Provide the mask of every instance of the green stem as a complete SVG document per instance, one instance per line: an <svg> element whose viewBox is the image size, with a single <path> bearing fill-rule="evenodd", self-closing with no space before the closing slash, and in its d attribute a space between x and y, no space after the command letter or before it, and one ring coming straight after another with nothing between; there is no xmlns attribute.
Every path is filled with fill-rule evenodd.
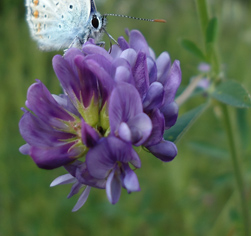
<svg viewBox="0 0 251 236"><path fill-rule="evenodd" d="M249 221L248 206L247 201L245 197L245 193L244 184L243 178L239 161L234 135L233 128L232 123L231 125L230 114L227 105L223 104L222 105L223 117L227 134L229 145L232 160L234 171L237 187L238 192L240 197L241 207L244 225L244 231L246 236L249 236Z"/></svg>
<svg viewBox="0 0 251 236"><path fill-rule="evenodd" d="M203 35L204 39L205 42L206 31L209 19L208 13L206 0L195 0L196 2L197 10L199 17L200 22Z"/></svg>
<svg viewBox="0 0 251 236"><path fill-rule="evenodd" d="M249 224L248 205L245 197L244 184L236 147L236 143L234 137L233 127L230 118L229 111L226 104L222 104L222 109L224 120L225 125L228 139L230 151L232 159L237 188L240 198L243 219L245 236L249 236ZM195 0L201 26L205 44L206 51L207 50L206 33L207 28L209 20L207 4L206 0ZM216 50L216 46L212 45L213 47L211 51L212 53L210 59L210 61L213 66L213 71L215 76L219 76L218 75L220 68L220 64Z"/></svg>

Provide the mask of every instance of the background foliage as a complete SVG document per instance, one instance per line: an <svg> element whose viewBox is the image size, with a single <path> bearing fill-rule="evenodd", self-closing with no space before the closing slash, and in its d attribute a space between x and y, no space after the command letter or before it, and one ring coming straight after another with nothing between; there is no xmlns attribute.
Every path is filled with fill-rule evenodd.
<svg viewBox="0 0 251 236"><path fill-rule="evenodd" d="M70 186L49 187L50 182L57 176L65 173L64 169L49 171L38 169L30 158L19 153L18 149L24 142L18 132L18 122L22 114L20 107L24 106L27 89L36 78L42 80L53 93L60 93L60 88L51 65L51 60L55 53L41 52L30 38L25 18L25 11L23 0L10 1L1 0L0 5L0 126L0 235L17 236L51 235L55 236L74 235L166 235L171 236L188 235L241 235L242 223L231 162L227 147L226 135L223 130L217 109L208 109L196 122L177 145L179 152L175 160L165 164L142 152L142 168L137 171L142 191L128 195L124 190L120 200L115 206L109 204L104 191L93 189L85 206L75 213L70 212L78 197L66 199ZM107 31L116 38L124 33L124 28L132 29L136 28L143 32L149 44L155 51L157 55L165 50L169 52L172 59L180 59L183 75L182 85L186 87L192 76L197 74L198 59L189 53L181 46L180 41L184 38L194 40L199 46L203 44L194 1L168 0L140 0L136 1L114 0L99 0L97 4L100 13L117 13L149 18L163 18L167 20L166 24L151 23L120 18L110 17ZM212 16L218 16L220 34L218 39L223 71L227 78L238 80L247 90L251 91L251 25L251 3L247 0L208 0ZM232 118L236 120L236 135L238 139L238 150L241 154L249 207L251 200L251 155L250 134L251 129L250 110L231 110ZM180 107L180 115L204 101L203 97L192 99Z"/></svg>

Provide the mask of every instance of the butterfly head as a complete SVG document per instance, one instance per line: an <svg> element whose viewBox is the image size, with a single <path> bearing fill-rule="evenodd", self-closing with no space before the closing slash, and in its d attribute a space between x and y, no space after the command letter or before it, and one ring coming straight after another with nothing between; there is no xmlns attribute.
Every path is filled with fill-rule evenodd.
<svg viewBox="0 0 251 236"><path fill-rule="evenodd" d="M88 38L92 38L97 42L102 38L103 34L105 31L106 26L107 22L106 17L101 15L99 12L92 12L90 16L90 21L88 29L89 32L87 34L88 36L87 41L88 39Z"/></svg>

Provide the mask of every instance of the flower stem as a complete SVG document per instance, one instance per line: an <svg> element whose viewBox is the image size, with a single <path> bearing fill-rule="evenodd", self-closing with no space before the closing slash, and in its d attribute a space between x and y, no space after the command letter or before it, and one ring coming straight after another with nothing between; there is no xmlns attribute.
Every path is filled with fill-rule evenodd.
<svg viewBox="0 0 251 236"><path fill-rule="evenodd" d="M245 197L245 193L243 177L241 170L239 159L236 146L235 138L233 130L233 125L231 124L230 115L227 105L223 104L222 103L222 107L223 117L224 121L228 139L231 156L233 165L237 188L240 198L242 214L244 223L244 231L246 236L249 236L249 221L248 206L247 201Z"/></svg>
<svg viewBox="0 0 251 236"><path fill-rule="evenodd" d="M180 96L175 100L179 107L180 106L181 106L191 95L197 86L199 82L202 78L202 77L200 74L199 76L195 77L192 81L186 88Z"/></svg>

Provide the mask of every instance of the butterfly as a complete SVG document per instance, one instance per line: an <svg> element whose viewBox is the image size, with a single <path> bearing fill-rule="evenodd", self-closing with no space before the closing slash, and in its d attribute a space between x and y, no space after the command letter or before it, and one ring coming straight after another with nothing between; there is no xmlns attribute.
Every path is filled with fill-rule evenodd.
<svg viewBox="0 0 251 236"><path fill-rule="evenodd" d="M72 47L80 48L89 38L93 38L97 42L101 39L106 27L106 16L103 16L97 11L94 0L26 0L25 5L27 9L27 15L26 17L32 38L36 41L40 49L45 51L49 51L65 49Z"/></svg>

